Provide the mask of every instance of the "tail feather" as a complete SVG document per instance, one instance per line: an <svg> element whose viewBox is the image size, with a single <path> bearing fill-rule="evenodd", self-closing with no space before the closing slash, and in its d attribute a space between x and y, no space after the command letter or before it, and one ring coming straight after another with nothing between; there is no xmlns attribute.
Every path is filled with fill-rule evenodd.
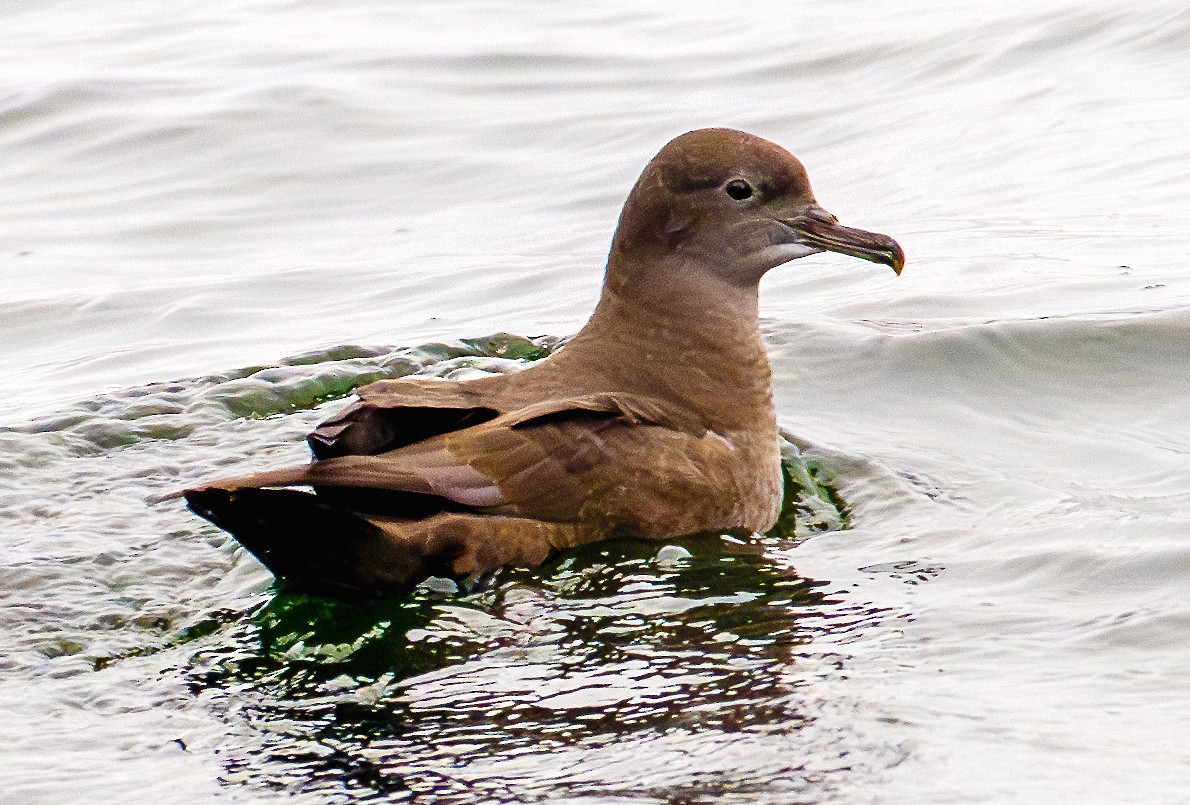
<svg viewBox="0 0 1190 805"><path fill-rule="evenodd" d="M303 591L340 598L366 597L405 591L430 576L458 578L479 574L507 565L530 567L540 564L556 549L572 547L599 537L601 531L587 524L549 522L517 517L442 510L419 519L363 514L320 500L317 494L285 489L228 489L214 487L185 491L189 509L227 531L284 583Z"/></svg>
<svg viewBox="0 0 1190 805"><path fill-rule="evenodd" d="M292 490L207 488L185 492L189 509L230 533L278 578L296 589L336 597L366 596L414 585L437 570L415 544L394 539L366 518L350 511L319 502L316 495Z"/></svg>

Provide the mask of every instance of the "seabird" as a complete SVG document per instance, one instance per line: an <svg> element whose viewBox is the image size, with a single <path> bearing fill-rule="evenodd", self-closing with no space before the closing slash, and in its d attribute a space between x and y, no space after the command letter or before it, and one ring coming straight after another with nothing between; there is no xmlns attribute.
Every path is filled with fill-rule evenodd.
<svg viewBox="0 0 1190 805"><path fill-rule="evenodd" d="M627 198L612 242L601 297L588 323L563 349L519 372L456 382L417 377L377 382L356 390L358 400L308 435L314 458L309 464L210 482L182 492L193 511L229 532L278 577L307 592L346 597L387 594L409 588L429 576L468 577L508 565L535 566L557 551L615 536L663 540L704 532L752 533L772 528L782 499L782 478L769 363L758 329L758 285L766 271L796 258L828 250L888 265L899 274L905 261L901 247L888 236L843 226L815 200L803 165L784 148L742 131L714 128L691 131L672 140L649 162Z"/></svg>

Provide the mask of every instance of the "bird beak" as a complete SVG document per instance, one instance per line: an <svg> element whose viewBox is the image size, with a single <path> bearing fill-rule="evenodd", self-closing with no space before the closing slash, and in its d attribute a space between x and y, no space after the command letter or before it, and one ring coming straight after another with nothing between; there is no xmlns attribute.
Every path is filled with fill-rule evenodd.
<svg viewBox="0 0 1190 805"><path fill-rule="evenodd" d="M811 206L803 209L797 216L780 221L790 229L800 243L817 248L888 265L899 275L905 262L905 255L899 244L889 236L840 225L836 217L821 207Z"/></svg>

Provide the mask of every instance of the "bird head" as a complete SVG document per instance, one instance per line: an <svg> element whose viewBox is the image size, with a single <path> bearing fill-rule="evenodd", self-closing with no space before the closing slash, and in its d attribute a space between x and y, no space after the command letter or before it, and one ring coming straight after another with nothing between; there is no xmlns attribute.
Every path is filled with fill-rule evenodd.
<svg viewBox="0 0 1190 805"><path fill-rule="evenodd" d="M768 270L795 259L827 250L890 266L899 275L905 256L897 242L885 235L844 226L815 200L804 166L790 153L772 142L736 130L717 128L687 132L668 143L651 161L632 190L622 212L609 263L609 276L618 261L654 265L672 264L674 260L699 265L735 285L754 286Z"/></svg>

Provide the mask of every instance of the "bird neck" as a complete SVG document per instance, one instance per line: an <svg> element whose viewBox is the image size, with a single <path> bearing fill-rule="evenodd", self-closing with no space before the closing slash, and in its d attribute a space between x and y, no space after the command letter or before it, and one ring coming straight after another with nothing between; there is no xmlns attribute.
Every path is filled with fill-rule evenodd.
<svg viewBox="0 0 1190 805"><path fill-rule="evenodd" d="M758 327L758 286L729 283L707 267L684 259L651 260L644 266L625 265L613 251L601 299L589 322L558 357L595 370L595 376L625 391L658 396L701 413L709 424L726 429L751 428L772 419L771 372Z"/></svg>

